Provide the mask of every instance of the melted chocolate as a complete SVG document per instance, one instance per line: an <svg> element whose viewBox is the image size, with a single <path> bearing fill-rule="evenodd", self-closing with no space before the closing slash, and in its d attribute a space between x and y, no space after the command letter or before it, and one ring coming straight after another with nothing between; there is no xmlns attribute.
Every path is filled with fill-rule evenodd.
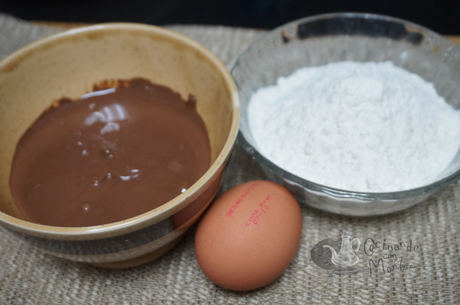
<svg viewBox="0 0 460 305"><path fill-rule="evenodd" d="M166 87L153 84L143 79L133 79L117 89L108 89L87 94L75 102L68 99L61 100L58 106L45 111L20 139L14 156L10 180L11 192L16 203L26 220L46 225L72 227L99 225L123 220L149 211L165 203L182 193L200 178L210 166L210 145L205 125L195 109L195 99L191 95L188 101L184 101L179 94Z"/></svg>

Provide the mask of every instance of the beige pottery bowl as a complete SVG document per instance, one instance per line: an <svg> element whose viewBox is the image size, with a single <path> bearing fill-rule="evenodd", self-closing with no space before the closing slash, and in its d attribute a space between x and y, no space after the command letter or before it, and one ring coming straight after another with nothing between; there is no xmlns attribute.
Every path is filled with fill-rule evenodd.
<svg viewBox="0 0 460 305"><path fill-rule="evenodd" d="M181 236L200 216L214 197L219 187L223 169L229 158L238 131L239 105L237 90L230 74L215 55L195 41L175 32L153 26L122 23L114 23L76 29L48 37L33 43L17 51L0 62L0 224L9 231L42 251L62 258L108 268L125 268L141 264L157 258L173 247L179 240ZM197 110L204 120L210 139L212 162L208 171L187 191L156 209L126 220L105 225L86 227L56 227L36 224L23 220L11 197L9 186L9 179L12 160L18 140L39 115L55 101L63 97L77 98L92 91L93 85L105 80L128 79L140 76L158 84L167 86L180 93L185 100L191 93L197 97Z"/></svg>

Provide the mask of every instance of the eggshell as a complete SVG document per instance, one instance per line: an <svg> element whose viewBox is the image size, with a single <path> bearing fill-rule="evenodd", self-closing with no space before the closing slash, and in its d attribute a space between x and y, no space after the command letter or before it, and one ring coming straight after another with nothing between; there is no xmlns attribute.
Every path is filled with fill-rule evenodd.
<svg viewBox="0 0 460 305"><path fill-rule="evenodd" d="M298 248L301 235L302 220L300 208L294 197L284 187L269 181L258 180L244 183L225 192L214 202L199 224L195 238L195 249L198 262L204 273L216 284L224 288L240 291L251 290L264 286L280 276L290 263Z"/></svg>

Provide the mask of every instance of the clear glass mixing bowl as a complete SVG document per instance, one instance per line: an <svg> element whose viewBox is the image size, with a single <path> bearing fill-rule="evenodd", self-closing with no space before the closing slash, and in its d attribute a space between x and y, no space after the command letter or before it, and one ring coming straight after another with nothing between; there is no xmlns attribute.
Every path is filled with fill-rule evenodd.
<svg viewBox="0 0 460 305"><path fill-rule="evenodd" d="M399 19L378 15L354 13L337 13L311 17L291 22L269 32L251 44L238 58L231 72L237 86L241 102L241 112L240 129L238 139L246 151L250 153L261 166L268 178L288 188L300 202L319 209L344 215L365 216L384 214L402 210L421 202L437 190L457 180L460 175L460 152L438 178L431 184L408 190L384 193L371 193L357 192L333 188L303 179L279 167L263 156L258 150L249 128L247 110L251 95L260 88L275 84L279 76L288 76L300 67L311 66L318 66L340 61L375 62L391 61L396 65L419 75L427 81L433 83L439 94L456 109L460 109L460 48L443 37L421 26Z"/></svg>

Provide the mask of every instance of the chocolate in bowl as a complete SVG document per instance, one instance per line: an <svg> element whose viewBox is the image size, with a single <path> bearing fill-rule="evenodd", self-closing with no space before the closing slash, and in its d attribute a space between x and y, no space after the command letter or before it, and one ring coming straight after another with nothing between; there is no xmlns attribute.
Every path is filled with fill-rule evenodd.
<svg viewBox="0 0 460 305"><path fill-rule="evenodd" d="M236 137L239 118L239 100L233 80L224 65L208 50L193 40L174 32L153 26L135 24L120 23L100 25L72 30L48 37L33 43L15 52L0 62L0 224L11 232L44 252L63 258L109 268L121 268L135 266L159 257L174 246L183 234L201 215L218 190L223 169L229 158ZM22 135L53 101L66 97L76 99L91 91L93 84L112 79L131 79L137 77L145 78L153 83L171 88L185 100L191 92L197 98L196 110L202 118L209 137L211 164L203 175L183 193L153 210L124 220L102 225L79 227L62 227L42 225L26 221L18 209L11 195L9 183L10 172L15 149Z"/></svg>
<svg viewBox="0 0 460 305"><path fill-rule="evenodd" d="M187 101L169 88L153 84L146 79L136 78L117 82L117 88L99 88L74 101L64 98L48 109L39 117L20 139L13 159L10 182L12 196L25 219L40 224L65 227L80 227L106 224L123 220L145 213L158 207L184 192L206 172L210 165L210 146L204 122L196 111L196 98L190 94Z"/></svg>

